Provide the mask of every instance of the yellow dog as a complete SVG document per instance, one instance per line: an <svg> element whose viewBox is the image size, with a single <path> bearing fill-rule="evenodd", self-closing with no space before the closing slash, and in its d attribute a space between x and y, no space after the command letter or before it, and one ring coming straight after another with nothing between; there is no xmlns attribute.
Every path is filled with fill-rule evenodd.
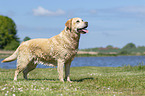
<svg viewBox="0 0 145 96"><path fill-rule="evenodd" d="M22 70L23 72L24 78L27 79L27 76L28 72L29 72L36 68L37 64L41 63L47 65L59 66L57 68L59 75L59 77L60 81L64 82L63 75L63 67L65 64L65 79L70 82L71 82L69 77L70 71L70 67L71 63L75 56L78 50L79 41L80 37L80 33L84 34L89 32L88 31L86 28L88 27L88 22L84 22L81 18L71 18L73 19L69 19L65 24L65 29L59 34L51 38L47 39L32 39L28 41L22 42L15 52L10 56L2 61L3 62L9 62L17 59L17 69L15 72L14 80L17 80L17 76Z"/></svg>

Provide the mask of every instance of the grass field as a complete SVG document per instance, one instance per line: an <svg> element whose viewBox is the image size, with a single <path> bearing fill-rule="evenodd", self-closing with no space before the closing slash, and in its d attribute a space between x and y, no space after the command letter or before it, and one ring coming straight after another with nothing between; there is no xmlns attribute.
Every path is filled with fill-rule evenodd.
<svg viewBox="0 0 145 96"><path fill-rule="evenodd" d="M73 83L66 82L62 83L57 79L58 77L56 68L40 69L36 69L30 73L28 77L29 79L28 81L23 79L22 72L18 77L18 81L13 81L14 71L16 70L12 69L0 69L0 94L3 96L7 95L10 96L61 96L145 96L145 66L140 65L135 67L130 66L118 67L72 67L71 70L71 75L70 77L73 82Z"/></svg>

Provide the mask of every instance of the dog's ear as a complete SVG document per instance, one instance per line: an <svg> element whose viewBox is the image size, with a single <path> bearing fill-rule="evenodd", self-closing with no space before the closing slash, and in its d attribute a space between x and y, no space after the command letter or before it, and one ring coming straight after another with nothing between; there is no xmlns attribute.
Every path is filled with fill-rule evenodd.
<svg viewBox="0 0 145 96"><path fill-rule="evenodd" d="M72 19L69 19L65 24L65 26L69 29L73 28L72 27Z"/></svg>

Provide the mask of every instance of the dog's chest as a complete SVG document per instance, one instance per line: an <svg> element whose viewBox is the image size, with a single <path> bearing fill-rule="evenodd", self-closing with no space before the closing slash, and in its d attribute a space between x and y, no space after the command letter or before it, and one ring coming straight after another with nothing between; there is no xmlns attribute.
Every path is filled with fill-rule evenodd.
<svg viewBox="0 0 145 96"><path fill-rule="evenodd" d="M40 64L38 63L43 64L49 66L57 66L57 60L60 59L64 60L64 64L66 62L72 61L74 58L77 52L77 50L67 51L69 50L56 51L52 50L54 51L45 52L47 53L43 52L44 53L40 52L39 54L35 55L35 58L34 63L36 64Z"/></svg>

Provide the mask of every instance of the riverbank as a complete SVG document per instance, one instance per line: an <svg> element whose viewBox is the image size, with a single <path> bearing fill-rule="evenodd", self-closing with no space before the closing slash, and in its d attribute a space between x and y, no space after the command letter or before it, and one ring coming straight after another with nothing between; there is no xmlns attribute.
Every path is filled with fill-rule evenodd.
<svg viewBox="0 0 145 96"><path fill-rule="evenodd" d="M96 57L109 56L141 56L145 55L145 53L137 53L123 54L119 54L115 52L104 53L94 52L82 51L78 51L77 55L75 56L78 57ZM1 60L3 58L5 58L11 55L14 51L10 51L0 50L0 56Z"/></svg>
<svg viewBox="0 0 145 96"><path fill-rule="evenodd" d="M14 71L16 70L12 69L0 69L0 93L2 96L7 95L16 95L14 96L21 95L26 95L24 96L30 95L35 96L33 95L40 96L69 96L97 96L124 96L128 95L129 96L141 96L145 95L145 80L144 82L145 74L145 66L139 66L133 67L129 66L126 66L122 67L75 67L71 67L71 75L70 77L73 82L74 83L65 82L63 83L58 81L58 76L56 68L50 68L44 69L38 68L31 72L30 73L28 77L30 79L27 81L23 79L22 72L18 77L18 81L13 82Z"/></svg>
<svg viewBox="0 0 145 96"><path fill-rule="evenodd" d="M14 51L10 51L0 50L0 56L1 60L3 58L5 58L11 55Z"/></svg>

